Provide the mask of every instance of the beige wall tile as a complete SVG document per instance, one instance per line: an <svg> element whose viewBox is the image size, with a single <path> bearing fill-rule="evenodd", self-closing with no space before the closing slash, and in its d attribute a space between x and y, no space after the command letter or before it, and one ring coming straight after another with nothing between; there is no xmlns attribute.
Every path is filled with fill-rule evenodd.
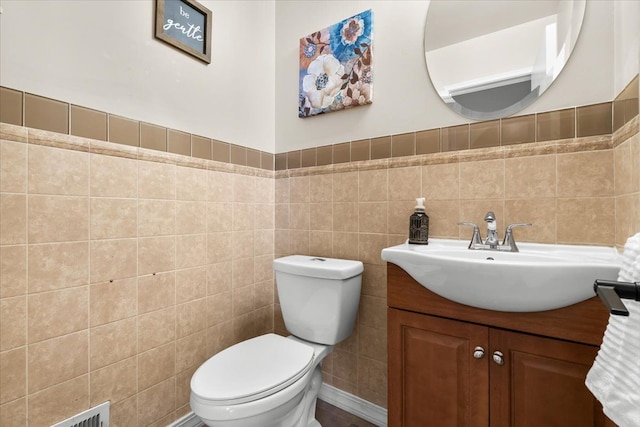
<svg viewBox="0 0 640 427"><path fill-rule="evenodd" d="M232 286L232 262L224 262L213 264L209 264L207 267L207 295L213 295L231 290Z"/></svg>
<svg viewBox="0 0 640 427"><path fill-rule="evenodd" d="M306 230L310 230L310 216L309 203L292 203L288 206L290 206L290 229Z"/></svg>
<svg viewBox="0 0 640 427"><path fill-rule="evenodd" d="M207 200L211 202L230 202L234 201L234 196L233 175L225 172L212 171L208 171L207 178L207 194L208 196Z"/></svg>
<svg viewBox="0 0 640 427"><path fill-rule="evenodd" d="M604 198L557 199L557 243L576 244L613 245L615 238L615 203L612 197L602 197Z"/></svg>
<svg viewBox="0 0 640 427"><path fill-rule="evenodd" d="M167 128L146 123L140 123L140 147L162 151L167 151Z"/></svg>
<svg viewBox="0 0 640 427"><path fill-rule="evenodd" d="M630 194L633 190L633 178L632 167L634 160L632 157L631 141L626 141L613 149L613 153L614 187L614 194L619 195Z"/></svg>
<svg viewBox="0 0 640 427"><path fill-rule="evenodd" d="M144 390L165 380L175 375L176 353L176 346L174 342L152 349L138 355L138 390Z"/></svg>
<svg viewBox="0 0 640 427"><path fill-rule="evenodd" d="M28 313L27 317L28 329L28 342L32 343L78 331L88 327L88 286L78 287L28 295Z"/></svg>
<svg viewBox="0 0 640 427"><path fill-rule="evenodd" d="M337 173L333 174L333 202L354 202L358 201L358 172L346 172L342 173Z"/></svg>
<svg viewBox="0 0 640 427"><path fill-rule="evenodd" d="M389 169L388 176L388 190L389 200L414 200L418 197L422 197L421 184L422 184L421 169L420 167L409 167L407 168L401 168Z"/></svg>
<svg viewBox="0 0 640 427"><path fill-rule="evenodd" d="M62 242L88 240L89 234L89 202L88 198L53 196L28 196L28 238L30 243Z"/></svg>
<svg viewBox="0 0 640 427"><path fill-rule="evenodd" d="M28 351L28 388L30 394L88 373L89 339L88 330L78 332L30 345Z"/></svg>
<svg viewBox="0 0 640 427"><path fill-rule="evenodd" d="M19 246L0 246L0 298L24 295L27 291L27 246L21 245Z"/></svg>
<svg viewBox="0 0 640 427"><path fill-rule="evenodd" d="M442 164L422 166L422 193L425 198L427 203L432 200L444 200L459 199L459 193L460 165L457 163L452 163L448 164Z"/></svg>
<svg viewBox="0 0 640 427"><path fill-rule="evenodd" d="M137 346L138 337L137 322L137 318L129 318L93 328L90 331L90 370L92 371L136 355L138 351ZM149 328L153 325L145 324Z"/></svg>
<svg viewBox="0 0 640 427"><path fill-rule="evenodd" d="M91 372L90 379L90 405L94 406L110 400L112 411L114 404L135 395L137 391L137 382L138 362L136 357L132 357L98 370Z"/></svg>
<svg viewBox="0 0 640 427"><path fill-rule="evenodd" d="M359 233L359 254L358 259L365 263L374 264L383 264L384 262L381 258L380 254L383 248L387 247L387 238L386 234L369 234Z"/></svg>
<svg viewBox="0 0 640 427"><path fill-rule="evenodd" d="M205 297L207 293L207 267L198 267L191 269L176 271L176 304L181 304L196 299Z"/></svg>
<svg viewBox="0 0 640 427"><path fill-rule="evenodd" d="M387 362L387 334L385 329L376 329L363 325L358 328L359 340L359 344L358 353L359 355L368 357L379 361L385 363Z"/></svg>
<svg viewBox="0 0 640 427"><path fill-rule="evenodd" d="M252 257L254 253L254 231L237 231L232 233L232 259L235 260Z"/></svg>
<svg viewBox="0 0 640 427"><path fill-rule="evenodd" d="M556 155L546 155L542 156L536 156L505 159L505 197L509 198L524 199L546 197L555 197L556 193Z"/></svg>
<svg viewBox="0 0 640 427"><path fill-rule="evenodd" d="M28 151L28 160L29 164L28 175L28 189L31 194L67 195L81 196L89 194L89 153L35 145L30 144Z"/></svg>
<svg viewBox="0 0 640 427"><path fill-rule="evenodd" d="M310 208L310 230L316 230L331 231L333 228L333 203L311 203Z"/></svg>
<svg viewBox="0 0 640 427"><path fill-rule="evenodd" d="M6 298L0 299L0 352L21 346L26 345L26 339L27 325L26 321L27 317L27 300L25 296L17 296L19 297Z"/></svg>
<svg viewBox="0 0 640 427"><path fill-rule="evenodd" d="M89 401L89 375L83 375L69 381L59 384L29 396L28 403L28 426L47 426L61 421L87 409Z"/></svg>
<svg viewBox="0 0 640 427"><path fill-rule="evenodd" d="M139 218L138 225L138 235L142 237L175 235L176 209L176 205L175 201L161 200L138 200L138 214Z"/></svg>
<svg viewBox="0 0 640 427"><path fill-rule="evenodd" d="M308 203L310 200L310 177L308 176L290 177L290 203L295 204L304 203Z"/></svg>
<svg viewBox="0 0 640 427"><path fill-rule="evenodd" d="M248 313L254 310L255 306L254 289L253 285L250 284L242 287L237 287L232 290L232 299L233 303L232 308L234 316L243 315Z"/></svg>
<svg viewBox="0 0 640 427"><path fill-rule="evenodd" d="M94 154L91 154L90 177L90 195L96 197L137 197L138 168L137 161L131 159Z"/></svg>
<svg viewBox="0 0 640 427"><path fill-rule="evenodd" d="M430 238L452 238L457 239L459 236L459 227L456 223L467 220L460 217L460 202L457 200L435 200L426 204L426 212L430 219L430 223L429 232ZM404 232L408 234L408 218L407 221L407 231Z"/></svg>
<svg viewBox="0 0 640 427"><path fill-rule="evenodd" d="M333 197L333 174L324 174L320 175L314 175L309 177L310 195L310 202L331 202Z"/></svg>
<svg viewBox="0 0 640 427"><path fill-rule="evenodd" d="M177 373L176 378L176 406L179 408L186 405L187 407L187 413L191 412L191 408L188 406L189 404L191 390L190 385L191 378L195 372L197 367L192 367L184 371ZM204 337L203 342L206 342L206 337Z"/></svg>
<svg viewBox="0 0 640 427"><path fill-rule="evenodd" d="M236 231L245 230L253 230L254 226L254 222L253 219L256 214L254 206L256 205L249 203L233 203L233 211L232 230Z"/></svg>
<svg viewBox="0 0 640 427"><path fill-rule="evenodd" d="M175 215L175 231L177 235L186 234L201 234L207 232L207 202L201 201L176 201ZM215 230L219 232L223 230Z"/></svg>
<svg viewBox="0 0 640 427"><path fill-rule="evenodd" d="M173 306L175 305L175 272L170 272L138 277L138 314L141 314Z"/></svg>
<svg viewBox="0 0 640 427"><path fill-rule="evenodd" d="M333 253L335 258L350 259L354 260L359 259L359 248L358 233L352 232L333 232Z"/></svg>
<svg viewBox="0 0 640 427"><path fill-rule="evenodd" d="M92 241L90 245L91 249L90 257L91 261L91 269L90 282L94 283L126 278L133 277L137 274L138 267L136 263L138 251L136 239L119 239L117 240L102 240Z"/></svg>
<svg viewBox="0 0 640 427"><path fill-rule="evenodd" d="M233 201L243 203L253 203L255 198L255 177L251 176L244 175L238 174L234 174L230 177L233 184Z"/></svg>
<svg viewBox="0 0 640 427"><path fill-rule="evenodd" d="M232 261L232 287L237 288L249 285L253 283L254 277L254 273L253 258L245 258Z"/></svg>
<svg viewBox="0 0 640 427"><path fill-rule="evenodd" d="M519 223L532 223L532 227L521 227L513 229L513 234L516 242L524 242L547 243L553 244L556 243L556 200L553 198L545 199L517 200L505 200L504 206L505 210L504 225ZM499 230L499 237L503 240L505 231Z"/></svg>
<svg viewBox="0 0 640 427"><path fill-rule="evenodd" d="M89 247L87 242L75 242L71 243L59 243L28 246L28 284L30 292L39 292L88 284L89 274L89 258L87 254Z"/></svg>
<svg viewBox="0 0 640 427"><path fill-rule="evenodd" d="M138 416L137 420L139 426L146 426L170 413L175 410L175 377L172 377L148 389L143 391L138 394Z"/></svg>
<svg viewBox="0 0 640 427"><path fill-rule="evenodd" d="M385 169L380 170L360 171L359 174L359 184L358 188L359 194L359 201L388 201L388 171Z"/></svg>
<svg viewBox="0 0 640 427"><path fill-rule="evenodd" d="M369 401L380 406L387 407L387 373L386 364L366 357L358 357L358 392L364 398Z"/></svg>
<svg viewBox="0 0 640 427"><path fill-rule="evenodd" d="M26 347L22 347L0 353L0 379L2 386L0 389L0 403L4 404L18 398L25 396L27 391L26 385L27 379L27 372L26 368L27 362Z"/></svg>
<svg viewBox="0 0 640 427"><path fill-rule="evenodd" d="M206 170L180 166L176 166L176 200L195 201L206 201L207 189L207 172Z"/></svg>
<svg viewBox="0 0 640 427"><path fill-rule="evenodd" d="M90 198L90 239L108 239L137 237L138 219L138 207L136 201L131 199L95 198Z"/></svg>
<svg viewBox="0 0 640 427"><path fill-rule="evenodd" d="M8 141L4 140L0 140L0 191L5 192L25 192L27 189L27 144Z"/></svg>
<svg viewBox="0 0 640 427"><path fill-rule="evenodd" d="M504 197L504 190L505 164L503 159L481 161L464 163L460 164L460 199L481 199L500 198Z"/></svg>
<svg viewBox="0 0 640 427"><path fill-rule="evenodd" d="M157 163L146 161L138 161L138 197L148 199L166 199L173 200L176 196L176 166L162 163Z"/></svg>
<svg viewBox="0 0 640 427"><path fill-rule="evenodd" d="M206 317L208 326L213 326L221 324L232 319L232 292L230 291L218 293L207 298L207 315Z"/></svg>
<svg viewBox="0 0 640 427"><path fill-rule="evenodd" d="M0 405L0 424L9 427L19 427L27 425L27 407L26 403L27 401L26 397L24 397L4 404Z"/></svg>
<svg viewBox="0 0 640 427"><path fill-rule="evenodd" d="M274 237L274 232L271 228L271 230L256 230L254 233L254 238L253 255L256 256L271 254L273 253Z"/></svg>
<svg viewBox="0 0 640 427"><path fill-rule="evenodd" d="M207 234L192 235L176 236L176 268L179 269L190 268L205 265L207 261Z"/></svg>
<svg viewBox="0 0 640 427"><path fill-rule="evenodd" d="M223 233L211 233L207 235L207 263L215 263L225 261L230 261L232 257L233 246L232 233L227 232Z"/></svg>
<svg viewBox="0 0 640 427"><path fill-rule="evenodd" d="M333 203L333 217L334 231L356 232L358 229L358 203Z"/></svg>
<svg viewBox="0 0 640 427"><path fill-rule="evenodd" d="M332 363L333 367L332 372L335 377L339 378L348 383L354 384L357 383L357 355L355 354L337 349L332 354Z"/></svg>
<svg viewBox="0 0 640 427"><path fill-rule="evenodd" d="M131 278L93 284L90 287L89 306L90 326L95 326L135 316L138 312L137 295L137 287L138 279L135 277Z"/></svg>
<svg viewBox="0 0 640 427"><path fill-rule="evenodd" d="M377 265L365 264L362 281L362 294L379 297L386 298L387 292L387 274L386 265Z"/></svg>
<svg viewBox="0 0 640 427"><path fill-rule="evenodd" d="M613 154L612 150L602 150L604 151L582 152L557 155L557 164L558 178L557 191L558 197L588 197L609 196L613 195Z"/></svg>
<svg viewBox="0 0 640 427"><path fill-rule="evenodd" d="M170 236L158 237L142 238L138 239L138 274L143 275L171 270L175 269L175 237Z"/></svg>
<svg viewBox="0 0 640 427"><path fill-rule="evenodd" d="M206 299L202 298L181 304L176 307L176 338L182 338L184 337L206 329L207 325L206 318Z"/></svg>
<svg viewBox="0 0 640 427"><path fill-rule="evenodd" d="M2 193L0 196L0 245L11 245L27 243L27 196L22 194L12 194Z"/></svg>
<svg viewBox="0 0 640 427"><path fill-rule="evenodd" d="M358 204L358 212L359 232L364 233L387 233L388 224L387 217L386 203L372 202L362 202Z"/></svg>
<svg viewBox="0 0 640 427"><path fill-rule="evenodd" d="M618 247L623 247L629 237L640 231L640 194L633 194L617 197L615 199L615 234L616 232L615 242Z"/></svg>
<svg viewBox="0 0 640 427"><path fill-rule="evenodd" d="M230 144L214 140L213 139L210 143L212 147L211 149L212 159L220 162L229 163L231 154L230 153Z"/></svg>
<svg viewBox="0 0 640 427"><path fill-rule="evenodd" d="M186 370L196 368L206 361L208 356L207 351L207 343L206 330L202 330L194 334L178 340L176 347L176 372L182 372Z"/></svg>
<svg viewBox="0 0 640 427"><path fill-rule="evenodd" d="M274 186L275 192L275 198L274 203L279 204L290 203L290 178L281 178L275 180Z"/></svg>
<svg viewBox="0 0 640 427"><path fill-rule="evenodd" d="M271 255L260 256L254 257L254 278L256 282L260 282L268 280L273 280L273 261L274 257L272 253Z"/></svg>
<svg viewBox="0 0 640 427"><path fill-rule="evenodd" d="M208 233L221 232L227 232L232 230L233 224L233 203L227 203L207 202L206 218L207 230ZM276 210L278 206L286 206L284 205L276 205Z"/></svg>
<svg viewBox="0 0 640 427"><path fill-rule="evenodd" d="M274 206L275 226L276 229L290 229L290 204L277 204Z"/></svg>
<svg viewBox="0 0 640 427"><path fill-rule="evenodd" d="M110 425L117 427L126 427L130 426L133 420L137 420L137 395L116 403L111 406L110 421Z"/></svg>
<svg viewBox="0 0 640 427"><path fill-rule="evenodd" d="M175 330L176 312L175 307L170 307L165 309L152 312L138 316L138 351L143 352L148 350L168 343L175 340Z"/></svg>

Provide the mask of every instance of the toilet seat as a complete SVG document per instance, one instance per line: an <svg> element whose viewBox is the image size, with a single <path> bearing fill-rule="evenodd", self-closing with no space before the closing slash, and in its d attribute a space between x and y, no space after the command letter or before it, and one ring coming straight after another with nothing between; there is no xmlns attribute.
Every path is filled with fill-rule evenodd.
<svg viewBox="0 0 640 427"><path fill-rule="evenodd" d="M213 356L197 369L191 380L191 390L200 400L207 401L214 405L233 405L258 400L282 390L301 378L314 366L314 348L306 344L274 334L266 334L234 345Z"/></svg>

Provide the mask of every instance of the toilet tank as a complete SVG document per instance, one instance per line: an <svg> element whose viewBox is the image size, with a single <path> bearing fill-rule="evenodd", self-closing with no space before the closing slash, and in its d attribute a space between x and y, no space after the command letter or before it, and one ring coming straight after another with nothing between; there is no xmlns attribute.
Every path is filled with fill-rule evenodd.
<svg viewBox="0 0 640 427"><path fill-rule="evenodd" d="M326 345L334 345L347 338L352 332L359 305L363 264L359 261L293 255L274 260L274 268L279 300L286 328L293 335L305 340Z"/></svg>

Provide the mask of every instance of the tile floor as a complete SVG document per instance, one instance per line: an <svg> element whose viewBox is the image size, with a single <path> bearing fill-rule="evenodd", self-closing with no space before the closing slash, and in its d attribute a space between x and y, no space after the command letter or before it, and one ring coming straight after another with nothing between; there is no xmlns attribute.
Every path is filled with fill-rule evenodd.
<svg viewBox="0 0 640 427"><path fill-rule="evenodd" d="M376 427L374 424L370 423L325 402L319 399L318 399L316 407L316 418L323 427Z"/></svg>

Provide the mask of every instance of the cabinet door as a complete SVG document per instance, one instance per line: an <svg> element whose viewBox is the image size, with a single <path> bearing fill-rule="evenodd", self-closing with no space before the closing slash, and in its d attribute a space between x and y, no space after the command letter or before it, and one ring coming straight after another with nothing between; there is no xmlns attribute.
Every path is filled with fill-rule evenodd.
<svg viewBox="0 0 640 427"><path fill-rule="evenodd" d="M477 427L488 426L488 356L473 358L476 345L487 349L488 333L487 327L389 308L388 317L389 415L389 427Z"/></svg>
<svg viewBox="0 0 640 427"><path fill-rule="evenodd" d="M519 333L491 329L490 334L491 354L486 354L490 360L491 402L490 412L491 427L589 427L614 426L603 414L601 406L585 386L586 375L594 361L597 351L597 347ZM503 353L503 366L492 360L495 350Z"/></svg>

